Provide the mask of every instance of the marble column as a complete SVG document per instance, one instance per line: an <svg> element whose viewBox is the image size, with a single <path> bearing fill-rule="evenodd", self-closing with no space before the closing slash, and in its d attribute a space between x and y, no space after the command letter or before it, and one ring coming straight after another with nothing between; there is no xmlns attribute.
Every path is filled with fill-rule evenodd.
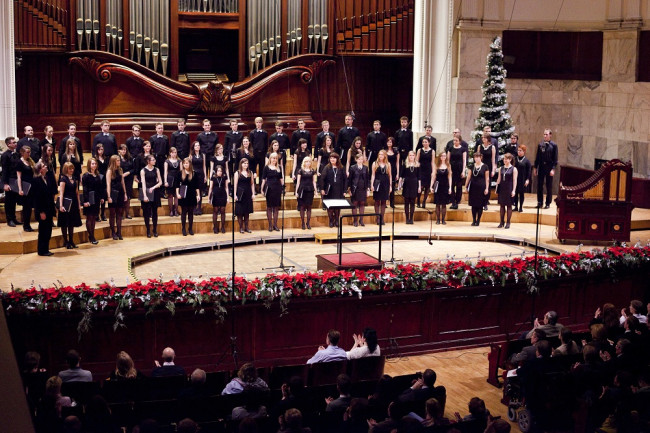
<svg viewBox="0 0 650 433"><path fill-rule="evenodd" d="M4 146L4 138L17 135L16 124L16 98L15 75L14 36L14 22L13 1L0 1L0 16L3 16L4 25L0 26L0 64L4 71L0 76L0 140L2 140Z"/></svg>
<svg viewBox="0 0 650 433"><path fill-rule="evenodd" d="M451 115L450 107L451 95L451 40L453 28L453 2L439 1L416 0L415 9L413 101L412 128L416 135L424 130L425 123L431 124L434 132L449 132Z"/></svg>

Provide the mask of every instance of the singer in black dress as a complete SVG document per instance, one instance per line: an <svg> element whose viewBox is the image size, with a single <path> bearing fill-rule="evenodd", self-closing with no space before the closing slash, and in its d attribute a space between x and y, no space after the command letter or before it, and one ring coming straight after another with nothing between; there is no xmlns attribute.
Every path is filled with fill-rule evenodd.
<svg viewBox="0 0 650 433"><path fill-rule="evenodd" d="M61 167L65 162L72 162L74 169L74 177L76 180L80 180L82 169L83 155L80 149L77 148L77 143L74 138L69 138L65 145L65 151L60 157L60 163Z"/></svg>
<svg viewBox="0 0 650 433"><path fill-rule="evenodd" d="M190 157L192 162L193 170L201 189L202 195L207 194L207 184L206 161L206 156L201 150L201 146L198 141L194 143ZM201 215L202 213L201 202L199 202L194 210L194 215Z"/></svg>
<svg viewBox="0 0 650 433"><path fill-rule="evenodd" d="M48 164L43 161L43 156L46 152L42 152L41 160L35 166L36 175L32 188L34 192L35 213L35 217L38 222L38 238L37 243L39 256L50 256L54 254L49 251L49 243L51 238L53 223L53 218L56 212L54 198L56 194L56 187L55 183L51 182L48 176Z"/></svg>
<svg viewBox="0 0 650 433"><path fill-rule="evenodd" d="M313 161L309 156L303 159L301 168L298 170L295 194L296 194L301 217L302 229L306 228L311 230L310 220L311 218L311 209L316 188L317 177L315 171L312 169Z"/></svg>
<svg viewBox="0 0 650 433"><path fill-rule="evenodd" d="M215 154L210 158L209 171L209 176L213 178L217 166L221 166L223 170L224 175L230 179L230 174L228 168L228 159L226 155L224 155L224 146L218 143L215 147Z"/></svg>
<svg viewBox="0 0 650 433"><path fill-rule="evenodd" d="M496 157L497 151L495 146L491 140L491 136L487 135L483 135L482 140L482 144L477 147L477 151L482 154L482 162L486 165L489 172L490 182L488 182L488 190L490 190L491 186L491 180L495 178L497 166L497 162ZM490 194L489 191L484 205L484 210L488 210L488 203Z"/></svg>
<svg viewBox="0 0 650 433"><path fill-rule="evenodd" d="M519 206L518 211L523 213L523 204L525 197L525 193L528 192L528 187L532 180L532 163L526 156L526 146L522 144L518 146L517 155L515 162L515 167L517 170L517 182L516 195L514 203L515 207L514 211L517 211L517 203Z"/></svg>
<svg viewBox="0 0 650 433"><path fill-rule="evenodd" d="M446 217L447 205L450 201L451 197L451 188L452 172L447 163L447 158L446 153L442 152L439 156L432 180L432 190L434 193L434 203L436 206L436 224L446 224Z"/></svg>
<svg viewBox="0 0 650 433"><path fill-rule="evenodd" d="M334 151L332 138L330 135L326 135L324 140L324 144L322 148L318 150L317 173L319 178L325 167L329 162L329 158L330 154Z"/></svg>
<svg viewBox="0 0 650 433"><path fill-rule="evenodd" d="M277 140L273 140L270 145L265 160L265 164L268 164L270 155L275 152L278 156L278 164L282 171L282 175L283 179L285 178L286 152L280 149L280 145Z"/></svg>
<svg viewBox="0 0 650 433"><path fill-rule="evenodd" d="M498 228L504 227L504 218L507 212L507 221L504 228L509 229L512 213L512 205L516 203L516 191L518 175L517 170L512 164L514 158L512 154L508 153L504 157L504 166L499 169L497 182L498 194L498 202L500 206L500 224Z"/></svg>
<svg viewBox="0 0 650 433"><path fill-rule="evenodd" d="M346 176L338 153L332 152L329 158L329 163L324 169L320 178L320 183L321 197L325 199L343 199L344 197L346 182ZM328 209L329 227L338 227L340 211L339 209Z"/></svg>
<svg viewBox="0 0 650 433"><path fill-rule="evenodd" d="M86 227L90 242L95 246L98 242L95 236L95 227L98 216L99 216L100 206L104 199L105 185L98 172L98 166L96 158L89 158L86 164L87 172L83 174L81 183L83 188L82 197L83 214L86 218Z"/></svg>
<svg viewBox="0 0 650 433"><path fill-rule="evenodd" d="M225 225L226 205L229 199L229 180L225 172L227 168L222 165L216 165L212 174L208 197L213 207L213 231L215 234L221 231L221 233L225 233ZM221 215L221 226L219 225L218 218Z"/></svg>
<svg viewBox="0 0 650 433"><path fill-rule="evenodd" d="M105 154L105 150L103 144L98 143L95 149L95 155L92 156L97 160L97 169L101 179L105 179L106 173L108 169L109 163L109 158ZM100 206L100 218L102 221L106 221L105 212L108 197L104 194L103 196L104 200Z"/></svg>
<svg viewBox="0 0 650 433"><path fill-rule="evenodd" d="M402 170L400 172L402 195L404 201L404 205L406 224L413 224L414 218L415 202L421 191L421 182L419 172L420 169L416 160L416 153L413 151L409 151Z"/></svg>
<svg viewBox="0 0 650 433"><path fill-rule="evenodd" d="M47 185L56 185L56 176L57 164L55 155L55 151L54 147L50 144L45 144L42 149L40 161L44 163L47 167L46 178Z"/></svg>
<svg viewBox="0 0 650 433"><path fill-rule="evenodd" d="M182 169L177 174L175 193L181 208L181 215L182 235L187 237L187 233L194 236L193 225L193 218L194 214L193 210L201 199L200 185L199 180L193 171L193 166L190 158L186 158L182 163ZM189 224L186 231L186 218Z"/></svg>
<svg viewBox="0 0 650 433"><path fill-rule="evenodd" d="M270 154L269 161L262 171L262 177L261 190L266 198L266 212L268 224L268 231L274 230L279 231L278 225L277 225L282 196L282 190L284 183L281 168L279 167L277 154Z"/></svg>
<svg viewBox="0 0 650 433"><path fill-rule="evenodd" d="M133 219L130 215L130 200L134 197L133 192L133 181L137 173L135 159L130 155L127 144L122 143L118 151L118 155L120 156L120 166L122 169L125 187L126 188L127 200L125 203L123 215L127 219Z"/></svg>
<svg viewBox="0 0 650 433"><path fill-rule="evenodd" d="M240 229L240 233L251 233L249 226L249 216L254 212L253 201L255 195L253 174L249 169L249 160L246 158L242 158L239 163L239 168L234 176L235 206L235 215L237 216Z"/></svg>
<svg viewBox="0 0 650 433"><path fill-rule="evenodd" d="M370 177L368 171L368 167L363 164L365 159L364 155L360 152L355 155L356 163L349 168L348 185L350 193L350 197L353 206L352 210L353 220L353 224L356 228L358 225L365 226L363 219L363 215L365 212L365 205L370 192Z"/></svg>
<svg viewBox="0 0 650 433"><path fill-rule="evenodd" d="M377 224L384 225L384 216L386 207L386 203L392 192L392 184L391 180L392 176L392 167L390 166L386 150L381 149L376 156L376 160L372 165L372 174L370 184L373 192L374 206L375 212L380 214L376 221Z"/></svg>
<svg viewBox="0 0 650 433"><path fill-rule="evenodd" d="M421 191L422 195L418 194L417 199L417 207L426 208L426 203L430 192L431 180L433 165L433 160L436 152L430 146L430 140L426 136L422 138L422 143L423 147L417 151L417 160L419 164L419 172L421 187Z"/></svg>
<svg viewBox="0 0 650 433"><path fill-rule="evenodd" d="M117 155L111 155L109 162L109 167L106 173L106 195L108 203L109 213L109 225L111 229L113 240L123 240L121 231L122 225L123 215L125 204L128 200L123 175L123 171L120 165L120 157Z"/></svg>
<svg viewBox="0 0 650 433"><path fill-rule="evenodd" d="M61 228L62 236L67 249L77 248L73 241L73 235L74 227L79 227L82 225L80 207L78 193L78 182L74 177L75 167L72 162L67 162L63 164L59 180L58 217L57 226Z"/></svg>
<svg viewBox="0 0 650 433"><path fill-rule="evenodd" d="M18 203L22 205L23 229L24 231L29 232L33 231L30 225L34 203L34 197L31 189L31 185L33 182L35 164L31 157L31 148L25 144L20 150L20 154L21 156L16 163L16 171L18 190ZM30 186L28 190L23 190L23 183L29 184Z"/></svg>
<svg viewBox="0 0 650 433"><path fill-rule="evenodd" d="M167 196L169 212L169 216L178 216L178 208L179 204L176 192L178 185L178 176L181 170L181 161L178 157L178 152L176 148L172 147L169 151L169 157L164 161L163 168L163 178Z"/></svg>
<svg viewBox="0 0 650 433"><path fill-rule="evenodd" d="M140 196L141 204L143 212L144 220L147 232L147 237L151 238L152 234L150 223L153 222L153 236L158 237L157 229L158 217L157 211L161 204L161 199L160 188L162 184L161 176L159 171L155 166L156 160L153 155L148 155L146 160L147 164L140 172L140 176L142 188Z"/></svg>
<svg viewBox="0 0 650 433"><path fill-rule="evenodd" d="M474 166L471 173L467 178L466 183L466 188L468 189L469 205L471 206L473 219L472 226L478 226L480 222L485 204L489 193L490 171L487 165L482 163L482 154L479 152L474 152Z"/></svg>
<svg viewBox="0 0 650 433"><path fill-rule="evenodd" d="M293 164L292 177L295 182L298 170L302 167L302 163L303 159L311 155L311 151L308 147L308 143L306 139L302 138L298 141L298 147L293 157Z"/></svg>
<svg viewBox="0 0 650 433"><path fill-rule="evenodd" d="M460 135L453 138L453 144L447 152L447 160L452 172L452 176L451 187L452 187L451 200L452 204L451 209L458 209L458 206L462 198L462 186L466 177L467 151L462 145L462 139Z"/></svg>
<svg viewBox="0 0 650 433"><path fill-rule="evenodd" d="M387 142L387 158L390 165L391 171L391 188L389 196L390 203L390 207L393 208L395 207L394 196L398 181L400 177L399 170L401 163L400 159L400 155L398 151L395 147L395 139L392 137L388 137Z"/></svg>

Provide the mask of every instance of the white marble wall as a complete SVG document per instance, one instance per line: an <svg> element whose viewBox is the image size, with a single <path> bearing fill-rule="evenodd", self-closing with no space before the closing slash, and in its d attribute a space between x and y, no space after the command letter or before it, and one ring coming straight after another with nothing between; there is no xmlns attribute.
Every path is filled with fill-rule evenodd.
<svg viewBox="0 0 650 433"><path fill-rule="evenodd" d="M4 139L8 136L16 136L16 113L15 66L13 32L13 2L0 2L0 16L4 17L2 26L0 26L0 64L3 70L0 76L0 139L2 142L0 149L4 148Z"/></svg>
<svg viewBox="0 0 650 433"><path fill-rule="evenodd" d="M530 157L534 157L535 144L539 142L546 127L555 131L553 136L560 149L560 163L593 169L594 158L632 160L635 176L650 178L650 121L650 83L635 82L636 69L637 37L636 31L606 31L604 35L603 62L603 81L506 79L511 114L522 144L528 145ZM455 122L466 137L472 129L482 95L480 89L484 75L485 61L491 40L499 31L470 29L460 31L458 78L452 81L455 105Z"/></svg>

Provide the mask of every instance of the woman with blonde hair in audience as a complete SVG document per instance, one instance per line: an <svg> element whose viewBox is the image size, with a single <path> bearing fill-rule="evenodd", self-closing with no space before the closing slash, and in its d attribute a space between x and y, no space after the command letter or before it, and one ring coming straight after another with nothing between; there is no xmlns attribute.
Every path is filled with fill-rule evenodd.
<svg viewBox="0 0 650 433"><path fill-rule="evenodd" d="M132 359L128 353L124 351L120 351L117 356L116 363L116 369L110 372L109 380L114 381L140 379L144 377L135 367Z"/></svg>
<svg viewBox="0 0 650 433"><path fill-rule="evenodd" d="M81 218L80 203L78 193L78 181L74 178L75 165L71 162L64 162L59 179L58 215L57 226L61 228L63 240L66 248L69 249L77 248L73 241L73 236L74 228L82 226Z"/></svg>
<svg viewBox="0 0 650 433"><path fill-rule="evenodd" d="M111 230L113 240L123 240L121 231L122 225L123 212L125 204L128 199L125 186L122 169L120 166L120 157L117 155L111 155L109 163L109 167L106 173L106 190L109 212L109 223Z"/></svg>
<svg viewBox="0 0 650 433"><path fill-rule="evenodd" d="M61 394L62 381L60 377L56 376L52 376L45 382L45 394L38 406L36 415L37 419L37 425L42 424L43 427L52 427L45 424L56 422L60 417L61 419L62 408L74 406L71 398Z"/></svg>
<svg viewBox="0 0 650 433"><path fill-rule="evenodd" d="M94 235L96 222L99 216L100 204L104 202L105 185L103 183L98 172L98 164L96 158L91 158L87 160L86 166L87 172L83 174L81 183L83 188L82 194L82 198L83 213L86 218L86 227L90 242L94 245L99 244Z"/></svg>
<svg viewBox="0 0 650 433"><path fill-rule="evenodd" d="M236 377L231 380L222 391L222 395L235 394L241 393L246 389L254 389L262 391L268 391L269 387L264 380L258 377L257 371L253 363L245 363L240 368Z"/></svg>

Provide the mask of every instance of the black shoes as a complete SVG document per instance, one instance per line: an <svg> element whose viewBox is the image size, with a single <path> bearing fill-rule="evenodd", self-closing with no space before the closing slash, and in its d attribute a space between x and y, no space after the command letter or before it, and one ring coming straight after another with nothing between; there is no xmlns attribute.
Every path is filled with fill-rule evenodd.
<svg viewBox="0 0 650 433"><path fill-rule="evenodd" d="M23 230L26 232L33 232L33 228L32 230L31 226L26 226L22 228L24 229Z"/></svg>
<svg viewBox="0 0 650 433"><path fill-rule="evenodd" d="M544 209L549 209L550 207L549 203L548 205L547 203L544 207Z"/></svg>
<svg viewBox="0 0 650 433"><path fill-rule="evenodd" d="M55 254L49 251L48 251L44 253L38 253L39 256L51 256Z"/></svg>
<svg viewBox="0 0 650 433"><path fill-rule="evenodd" d="M9 222L7 223L9 227L16 227L16 223L15 222L10 220L11 221L7 221Z"/></svg>

